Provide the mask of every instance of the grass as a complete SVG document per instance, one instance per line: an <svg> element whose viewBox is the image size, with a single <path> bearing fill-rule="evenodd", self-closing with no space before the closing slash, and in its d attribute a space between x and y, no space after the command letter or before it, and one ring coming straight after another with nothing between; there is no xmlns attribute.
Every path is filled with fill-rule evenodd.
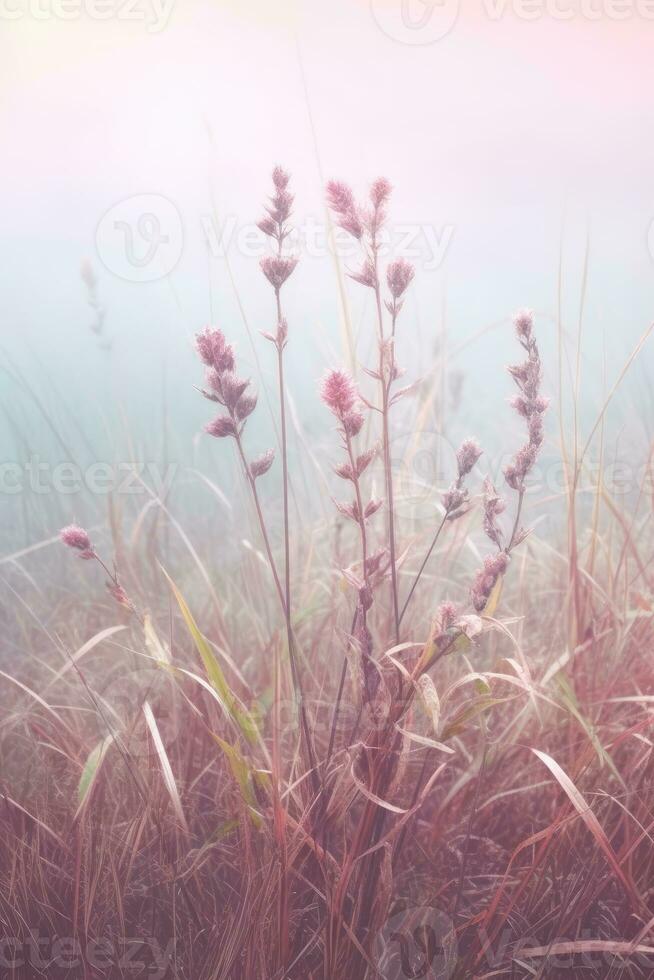
<svg viewBox="0 0 654 980"><path fill-rule="evenodd" d="M211 372L206 390L226 421L212 427L235 451L242 491L221 490L213 473L205 476L206 497L235 539L227 561L198 545L201 524L183 527L163 501L154 516L113 513L108 530L93 527L89 547L76 538L70 554L48 541L3 565L12 669L0 672L5 709L0 730L0 906L3 926L2 977L38 977L322 978L648 977L654 969L652 723L651 495L645 482L626 505L598 478L589 505L579 488L591 451L604 454L604 427L615 393L650 332L610 383L605 404L588 432L580 432L580 338L568 387L561 330L559 423L566 487L561 499L548 504L558 535L521 530L545 505L531 486L542 406L523 411L534 458L517 453L499 492L480 480L491 464L470 445L453 463L450 487L418 487L433 503L434 521L415 523L397 482L388 447L399 412L419 426L427 407L401 394L392 338L410 325L401 308L412 274L398 267L384 280L375 242L391 190L377 181L366 212L341 184L329 187L336 220L353 230L362 250L361 288L372 290L378 358L358 387L338 369L327 375L321 394L335 421L328 462L339 475L328 482L340 504L298 534L286 448L289 434L283 352L294 331L282 321L280 266L263 268L273 290L282 466L247 454L256 407L234 379L233 355L221 334L206 334L199 350ZM284 258L288 177L275 170L271 260ZM516 335L541 384L537 323L520 314ZM305 462L328 468L308 447ZM386 488L378 508L373 485Z"/></svg>

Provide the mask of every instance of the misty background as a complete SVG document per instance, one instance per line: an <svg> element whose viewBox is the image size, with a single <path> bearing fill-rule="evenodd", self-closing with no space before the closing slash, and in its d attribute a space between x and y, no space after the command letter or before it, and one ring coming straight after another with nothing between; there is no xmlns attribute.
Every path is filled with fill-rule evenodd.
<svg viewBox="0 0 654 980"><path fill-rule="evenodd" d="M631 17L522 18L509 5L499 18L464 2L444 37L419 36L438 11L421 1L255 3L183 1L161 7L140 0L129 16L119 1L102 20L83 4L64 19L58 6L20 0L0 14L0 223L2 511L3 556L50 539L69 520L105 525L112 484L133 519L159 494L178 520L189 518L199 540L206 526L230 527L237 474L231 448L201 433L213 410L193 388L203 383L192 335L209 322L220 326L237 348L239 373L253 376L262 396L246 435L252 452L275 444L275 364L272 347L258 333L274 326L273 292L257 266L267 247L256 230L276 162L291 170L299 266L282 293L290 332L287 359L292 416L292 472L298 514L322 513L316 496L335 448L332 421L317 399L316 384L325 367L349 365L338 277L359 264L348 243L339 237L336 261L327 243L324 181L344 178L361 197L374 177L385 174L394 186L389 219L389 255L405 255L417 268L398 332L397 356L410 381L425 375L434 382L418 478L430 479L431 452L438 455L437 483L447 478L448 448L472 433L486 446L488 465L517 447L522 433L506 401L513 390L503 367L518 356L509 316L518 306L533 306L553 408L548 418L547 460L556 463L559 439L557 326L560 308L566 351L562 370L568 398L581 321L580 424L589 432L611 386L652 318L654 291L654 142L648 127L652 93L651 21ZM611 407L606 433L609 459L645 461L652 432L651 353L646 346ZM342 278L359 367L373 362L374 312L365 288ZM407 402L396 417L399 446L413 434L416 404ZM273 470L264 490L272 507L279 501L278 472ZM569 410L562 428L571 437Z"/></svg>

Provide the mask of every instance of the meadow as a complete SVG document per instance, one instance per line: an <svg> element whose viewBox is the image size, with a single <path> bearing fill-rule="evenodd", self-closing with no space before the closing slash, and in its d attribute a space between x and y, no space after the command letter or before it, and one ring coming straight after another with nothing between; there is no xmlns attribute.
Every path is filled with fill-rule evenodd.
<svg viewBox="0 0 654 980"><path fill-rule="evenodd" d="M348 235L359 257L334 278L345 309L352 290L364 291L366 314L357 333L345 316L340 355L293 399L287 380L287 357L302 341L285 301L304 275L288 239L296 216L292 177L275 166L259 224L269 251L253 271L269 288L269 322L257 325L252 342L275 379L261 398L258 377L247 378L228 321L196 326L194 377L168 376L161 428L146 449L135 445L118 486L94 509L60 495L12 495L10 546L3 557L0 888L2 977L175 977L190 980L352 980L418 978L648 977L654 972L652 724L652 459L647 440L628 440L624 450L610 437L612 410L649 337L649 327L622 363L609 363L599 405L584 402L582 319L573 329L532 309L521 295L496 328L514 350L510 364L488 360L490 452L473 433L454 439L460 403L480 395L463 387L438 348L421 356L425 371L404 370L396 350L415 328L407 301L419 272L404 258L387 256L379 243L393 206L392 186L379 177L359 196L339 180L325 187L330 226ZM176 451L175 404L182 384L195 400L200 439L216 445L218 467L197 468L175 497L161 478ZM21 397L41 414L68 465L75 466L76 419L50 411L40 385L12 363L5 367ZM81 270L94 330L88 341L103 345L107 332L94 271L86 263ZM31 450L19 400L7 412L22 461ZM130 418L119 418L129 446Z"/></svg>

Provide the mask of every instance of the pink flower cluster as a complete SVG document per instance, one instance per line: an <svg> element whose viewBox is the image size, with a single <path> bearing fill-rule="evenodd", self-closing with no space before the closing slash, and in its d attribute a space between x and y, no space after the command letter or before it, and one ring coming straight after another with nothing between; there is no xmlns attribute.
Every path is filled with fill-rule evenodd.
<svg viewBox="0 0 654 980"><path fill-rule="evenodd" d="M281 166L276 166L272 172L273 194L270 199L270 204L265 207L266 214L258 223L258 227L268 236L275 239L280 247L288 233L285 224L290 216L294 197L288 190L290 176Z"/></svg>
<svg viewBox="0 0 654 980"><path fill-rule="evenodd" d="M482 568L478 571L472 586L471 595L473 606L477 612L482 612L487 604L491 594L500 576L505 573L509 563L509 557L506 552L501 551L493 555L486 556Z"/></svg>
<svg viewBox="0 0 654 980"><path fill-rule="evenodd" d="M377 265L378 235L386 219L386 209L392 188L387 178L377 178L370 188L369 201L364 205L359 205L348 185L338 181L330 181L327 186L327 198L329 206L336 215L338 225L363 244L364 254L362 265L358 271L349 273L350 278L362 285L376 290L380 289ZM386 280L391 299L384 304L395 318L400 311L402 298L414 276L413 265L401 258L391 262L387 267Z"/></svg>
<svg viewBox="0 0 654 980"><path fill-rule="evenodd" d="M535 462L543 442L543 416L548 406L548 400L540 394L541 376L541 363L537 344L533 331L533 313L529 310L521 310L513 317L517 335L527 355L524 362L509 367L509 371L519 389L519 393L512 401L512 405L521 417L526 420L527 426L528 441L518 452L510 465L505 468L504 474L507 482L511 488L519 492L523 492L525 479Z"/></svg>
<svg viewBox="0 0 654 980"><path fill-rule="evenodd" d="M468 439L463 442L456 453L457 463L457 478L443 495L442 500L447 519L451 521L458 519L466 513L466 506L469 500L469 492L465 485L465 479L470 473L483 453L476 440Z"/></svg>
<svg viewBox="0 0 654 980"><path fill-rule="evenodd" d="M331 370L326 373L320 384L320 396L323 401L340 422L346 435L351 438L359 434L365 420L360 408L360 399L355 385L351 377L345 370Z"/></svg>
<svg viewBox="0 0 654 980"><path fill-rule="evenodd" d="M133 613L139 615L134 604L120 583L116 569L112 572L102 560L93 547L88 532L79 525L71 524L61 529L60 538L63 544L79 553L79 557L85 560L96 560L102 567L109 577L106 586L109 593L116 602Z"/></svg>
<svg viewBox="0 0 654 980"><path fill-rule="evenodd" d="M352 438L358 435L365 421L358 392L350 375L345 370L330 370L323 378L320 385L320 393L322 400L339 421L347 456L346 460L335 468L336 474L342 479L352 482L357 490L357 500L346 504L337 503L338 510L347 517L359 524L366 521L378 511L382 504L381 500L373 499L364 505L358 498L358 481L375 457L377 449L369 449L358 455L354 453L351 442Z"/></svg>
<svg viewBox="0 0 654 980"><path fill-rule="evenodd" d="M60 539L66 546L80 552L79 557L86 560L95 558L95 553L89 536L87 531L78 525L72 524L61 529L60 534Z"/></svg>
<svg viewBox="0 0 654 980"><path fill-rule="evenodd" d="M233 437L239 440L245 423L256 407L257 395L248 391L250 380L239 377L235 372L235 361L233 349L226 341L223 333L219 329L208 327L196 337L196 348L206 368L206 389L200 389L202 394L210 401L220 404L227 410L227 414L219 415L205 426L205 432L217 438ZM254 479L262 475L271 467L274 457L274 450L269 450L251 464L249 470Z"/></svg>
<svg viewBox="0 0 654 980"><path fill-rule="evenodd" d="M267 256L262 258L260 263L262 271L275 290L278 292L294 270L299 260L295 257L275 256Z"/></svg>
<svg viewBox="0 0 654 980"><path fill-rule="evenodd" d="M293 272L298 262L298 258L282 255L283 243L291 232L286 223L289 219L294 198L288 189L290 175L278 165L272 172L273 193L270 199L270 204L265 207L266 214L258 223L258 227L269 237L277 243L277 254L262 258L260 263L262 271L277 293Z"/></svg>
<svg viewBox="0 0 654 980"><path fill-rule="evenodd" d="M404 259L401 258L390 263L387 270L387 284L392 297L395 301L401 298L410 284L414 277L414 269L412 265Z"/></svg>

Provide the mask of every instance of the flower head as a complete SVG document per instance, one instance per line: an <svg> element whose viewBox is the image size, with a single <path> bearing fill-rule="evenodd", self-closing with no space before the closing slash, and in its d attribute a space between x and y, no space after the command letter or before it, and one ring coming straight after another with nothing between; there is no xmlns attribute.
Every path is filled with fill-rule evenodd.
<svg viewBox="0 0 654 980"><path fill-rule="evenodd" d="M527 355L525 361L508 369L519 390L519 394L512 399L512 405L519 415L526 420L528 441L517 453L511 463L504 470L505 478L510 487L520 493L524 493L526 477L535 463L544 438L543 417L550 401L540 394L541 376L541 364L537 343L533 333L533 312L525 309L515 314L513 319L520 342Z"/></svg>
<svg viewBox="0 0 654 980"><path fill-rule="evenodd" d="M219 416L205 426L205 430L208 434L217 438L223 438L236 435L236 426L232 418L228 416Z"/></svg>
<svg viewBox="0 0 654 980"><path fill-rule="evenodd" d="M348 273L349 277L360 284L370 288L375 288L377 281L377 274L373 263L367 258L358 272L354 273Z"/></svg>
<svg viewBox="0 0 654 980"><path fill-rule="evenodd" d="M345 370L330 370L323 378L320 384L320 397L327 406L340 420L344 420L353 410L358 400L358 394L354 383L351 377Z"/></svg>
<svg viewBox="0 0 654 980"><path fill-rule="evenodd" d="M472 586L471 596L474 607L477 612L482 612L486 606L493 590L500 576L504 574L508 566L509 558L506 552L502 551L485 558L482 568L478 571Z"/></svg>
<svg viewBox="0 0 654 980"><path fill-rule="evenodd" d="M414 278L414 268L409 262L401 258L390 263L387 270L387 284L390 292L394 299L400 299Z"/></svg>
<svg viewBox="0 0 654 980"><path fill-rule="evenodd" d="M203 332L196 335L196 348L204 364L220 373L233 370L234 366L234 355L232 346L227 344L224 334L218 329L207 326Z"/></svg>
<svg viewBox="0 0 654 980"><path fill-rule="evenodd" d="M273 169L272 176L273 183L277 191L285 191L290 179L290 174L278 165Z"/></svg>
<svg viewBox="0 0 654 980"><path fill-rule="evenodd" d="M356 206L352 190L344 182L331 180L327 184L327 196L329 207L338 213L343 214L355 210Z"/></svg>
<svg viewBox="0 0 654 980"><path fill-rule="evenodd" d="M392 186L386 178L380 177L375 180L370 189L370 198L374 207L378 208L387 202L390 196L392 190Z"/></svg>
<svg viewBox="0 0 654 980"><path fill-rule="evenodd" d="M230 412L234 412L241 397L243 395L250 383L249 379L244 379L231 372L227 372L221 379L221 392L223 402Z"/></svg>
<svg viewBox="0 0 654 980"><path fill-rule="evenodd" d="M464 441L457 451L456 455L459 477L465 477L471 472L481 456L483 451L476 440L471 438Z"/></svg>
<svg viewBox="0 0 654 980"><path fill-rule="evenodd" d="M270 449L265 452L253 460L250 466L250 473L255 480L266 473L271 468L275 455L274 449Z"/></svg>
<svg viewBox="0 0 654 980"><path fill-rule="evenodd" d="M444 601L439 607L436 614L435 623L436 628L439 633L444 632L452 626L456 619L458 612L456 605L449 601Z"/></svg>
<svg viewBox="0 0 654 980"><path fill-rule="evenodd" d="M271 237L275 236L277 229L275 223L271 217L266 216L257 223L257 227L268 236Z"/></svg>
<svg viewBox="0 0 654 980"><path fill-rule="evenodd" d="M275 289L279 290L292 273L297 265L298 259L293 257L275 256L267 256L260 260L261 269L266 277Z"/></svg>
<svg viewBox="0 0 654 980"><path fill-rule="evenodd" d="M355 410L346 414L342 419L344 431L348 437L353 438L358 435L364 425L365 419L363 413L357 410Z"/></svg>
<svg viewBox="0 0 654 980"><path fill-rule="evenodd" d="M92 552L93 549L91 541L87 531L78 525L72 524L61 529L60 534L61 541L68 547L84 552Z"/></svg>
<svg viewBox="0 0 654 980"><path fill-rule="evenodd" d="M351 189L344 182L334 181L329 181L327 185L327 198L328 204L338 217L338 225L358 240L362 239L364 230L363 223Z"/></svg>
<svg viewBox="0 0 654 980"><path fill-rule="evenodd" d="M256 407L258 398L256 394L251 394L245 393L240 396L235 405L234 413L238 421L243 421L252 414L252 413Z"/></svg>
<svg viewBox="0 0 654 980"><path fill-rule="evenodd" d="M534 314L533 310L524 308L516 312L512 319L517 333L520 338L526 340L530 338L532 334L534 321Z"/></svg>

